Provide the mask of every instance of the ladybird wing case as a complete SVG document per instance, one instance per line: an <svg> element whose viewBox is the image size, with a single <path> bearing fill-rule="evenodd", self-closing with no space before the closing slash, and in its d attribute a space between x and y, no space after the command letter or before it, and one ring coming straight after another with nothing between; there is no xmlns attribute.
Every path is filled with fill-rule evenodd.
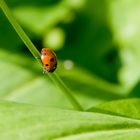
<svg viewBox="0 0 140 140"><path fill-rule="evenodd" d="M55 53L53 52L54 51L49 48L43 48L41 52L41 60L44 66L44 72L52 72L56 69L57 65L57 59Z"/></svg>

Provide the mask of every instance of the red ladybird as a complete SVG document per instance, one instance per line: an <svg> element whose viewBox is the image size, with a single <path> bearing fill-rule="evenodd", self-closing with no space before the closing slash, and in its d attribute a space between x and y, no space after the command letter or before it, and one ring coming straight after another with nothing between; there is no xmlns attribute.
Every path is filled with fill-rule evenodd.
<svg viewBox="0 0 140 140"><path fill-rule="evenodd" d="M54 72L55 68L56 70L57 64L57 59L55 54L53 50L49 48L43 48L41 51L41 60L43 64L44 68L43 72L45 73L46 72Z"/></svg>

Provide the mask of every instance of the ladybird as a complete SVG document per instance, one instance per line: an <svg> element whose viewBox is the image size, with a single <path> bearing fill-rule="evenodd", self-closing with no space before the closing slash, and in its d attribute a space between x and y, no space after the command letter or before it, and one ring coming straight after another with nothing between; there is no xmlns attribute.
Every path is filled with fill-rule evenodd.
<svg viewBox="0 0 140 140"><path fill-rule="evenodd" d="M43 48L41 51L41 60L43 64L44 69L43 67L43 73L50 72L54 72L57 66L57 59L56 55L52 49L48 48Z"/></svg>

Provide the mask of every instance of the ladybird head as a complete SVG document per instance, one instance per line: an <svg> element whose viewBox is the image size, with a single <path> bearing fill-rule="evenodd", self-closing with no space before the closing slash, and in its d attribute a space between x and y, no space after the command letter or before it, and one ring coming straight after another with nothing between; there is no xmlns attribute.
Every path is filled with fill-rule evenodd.
<svg viewBox="0 0 140 140"><path fill-rule="evenodd" d="M47 48L43 48L41 51L41 53L42 55L46 55L47 51Z"/></svg>

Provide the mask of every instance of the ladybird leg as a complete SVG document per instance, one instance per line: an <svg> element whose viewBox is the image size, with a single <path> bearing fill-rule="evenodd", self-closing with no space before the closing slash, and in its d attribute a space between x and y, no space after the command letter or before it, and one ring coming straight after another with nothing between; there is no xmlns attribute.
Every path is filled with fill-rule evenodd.
<svg viewBox="0 0 140 140"><path fill-rule="evenodd" d="M46 70L43 69L43 74L46 74Z"/></svg>
<svg viewBox="0 0 140 140"><path fill-rule="evenodd" d="M43 74L47 73L46 72L43 68Z"/></svg>
<svg viewBox="0 0 140 140"><path fill-rule="evenodd" d="M48 71L47 72L46 68L43 68L43 74L46 74Z"/></svg>

